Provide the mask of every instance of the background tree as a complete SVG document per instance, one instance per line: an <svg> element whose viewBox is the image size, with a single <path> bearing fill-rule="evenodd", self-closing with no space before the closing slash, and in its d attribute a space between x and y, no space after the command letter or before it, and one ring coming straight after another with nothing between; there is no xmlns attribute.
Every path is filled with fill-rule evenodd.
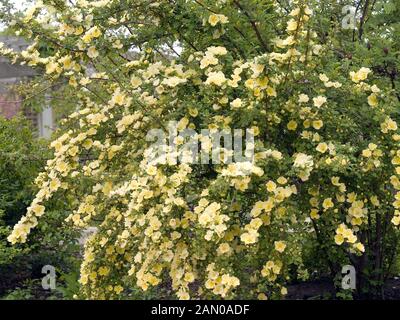
<svg viewBox="0 0 400 320"><path fill-rule="evenodd" d="M40 285L31 287L38 293L29 295L35 299L48 294L41 289L40 279L44 275L40 272L44 265L55 265L58 271L68 273L73 269L73 255L77 256L76 239L76 233L62 228L60 217L64 215L65 201L54 199L49 206L49 219L41 222L38 228L26 244L14 247L7 242L7 238L13 226L25 213L29 205L34 198L36 189L33 182L43 167L50 154L45 141L38 140L33 133L33 129L28 121L19 117L8 120L0 117L0 260L0 295L4 295L8 291L23 287L31 282L36 285L37 279ZM63 286L60 280L59 287Z"/></svg>

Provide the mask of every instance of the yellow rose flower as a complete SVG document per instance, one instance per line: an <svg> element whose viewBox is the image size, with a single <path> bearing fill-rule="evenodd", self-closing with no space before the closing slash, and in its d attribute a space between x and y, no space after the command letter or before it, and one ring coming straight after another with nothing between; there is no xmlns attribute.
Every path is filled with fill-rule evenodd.
<svg viewBox="0 0 400 320"><path fill-rule="evenodd" d="M285 250L286 246L286 245L284 241L276 241L274 242L275 250L281 253Z"/></svg>
<svg viewBox="0 0 400 320"><path fill-rule="evenodd" d="M312 122L312 125L314 129L318 130L323 127L323 121L321 120L316 120Z"/></svg>
<svg viewBox="0 0 400 320"><path fill-rule="evenodd" d="M296 121L292 120L287 124L287 126L288 130L292 131L296 130L297 126L298 126Z"/></svg>
<svg viewBox="0 0 400 320"><path fill-rule="evenodd" d="M327 210L333 207L334 207L334 202L333 204L332 198L327 198L323 201L322 205L325 210Z"/></svg>
<svg viewBox="0 0 400 320"><path fill-rule="evenodd" d="M211 26L216 26L220 20L219 16L217 14L213 14L209 16L208 21Z"/></svg>
<svg viewBox="0 0 400 320"><path fill-rule="evenodd" d="M378 100L376 94L372 93L374 94L372 94L369 96L368 97L368 104L372 107L376 107L378 104Z"/></svg>
<svg viewBox="0 0 400 320"><path fill-rule="evenodd" d="M328 145L325 143L319 143L316 148L317 151L321 153L325 153L328 149Z"/></svg>
<svg viewBox="0 0 400 320"><path fill-rule="evenodd" d="M336 244L339 245L340 245L344 242L344 238L343 235L339 234L337 234L334 239Z"/></svg>

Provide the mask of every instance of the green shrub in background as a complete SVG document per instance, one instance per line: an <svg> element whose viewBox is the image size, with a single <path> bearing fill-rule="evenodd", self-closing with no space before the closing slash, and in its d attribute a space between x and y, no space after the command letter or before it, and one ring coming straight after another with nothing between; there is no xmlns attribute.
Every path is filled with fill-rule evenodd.
<svg viewBox="0 0 400 320"><path fill-rule="evenodd" d="M0 50L5 56L43 71L43 78L29 88L33 95L68 81L69 88L62 100L75 100L75 111L65 122L61 134L53 143L54 157L38 179L40 190L24 218L15 227L9 239L13 244L31 241L30 230L47 230L50 238L54 229L45 227L61 213L63 221L71 207L75 209L68 219L72 228L98 227L98 233L88 241L80 273L81 297L96 299L121 299L132 292L145 299L152 291L160 298L162 289L170 286L176 298L242 298L277 299L287 295L286 285L295 280L307 280L309 274L317 279L327 274L340 287L341 267L352 264L357 274L356 297L384 297L383 286L387 278L392 276L397 256L400 220L399 79L399 9L385 0L358 2L357 31L345 28L344 5L354 5L354 1L320 0L147 1L141 0L79 2L64 6L61 1L39 1L25 12L3 18L16 34L33 42L23 54L4 48ZM168 163L149 164L152 147L146 137L150 129L164 129L171 120L179 120L178 130L253 129L257 138L255 144L256 160L247 176L241 175L241 166L226 163L203 166ZM60 212L65 198L75 202ZM207 155L210 151L208 139L201 142ZM351 294L339 292L338 298L351 298Z"/></svg>
<svg viewBox="0 0 400 320"><path fill-rule="evenodd" d="M13 248L7 241L7 237L11 231L10 227L23 215L33 198L35 190L34 179L43 168L49 155L47 142L36 138L28 120L19 117L8 120L0 117L0 296L9 299L37 298L53 294L42 291L40 278L44 276L41 272L43 265L53 265L59 273L69 272L73 267L73 262L77 255L77 248L75 243L76 235L72 232L62 233L56 232L63 228L59 218L62 211L58 210L62 205L66 211L67 204L63 199L57 199L51 203L50 220L40 224L33 237L25 244Z"/></svg>

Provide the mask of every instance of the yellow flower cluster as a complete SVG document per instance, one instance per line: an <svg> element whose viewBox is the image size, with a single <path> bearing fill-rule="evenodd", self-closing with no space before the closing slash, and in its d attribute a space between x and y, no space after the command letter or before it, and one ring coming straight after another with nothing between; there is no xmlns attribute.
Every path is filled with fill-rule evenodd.
<svg viewBox="0 0 400 320"><path fill-rule="evenodd" d="M82 37L82 41L87 44L91 42L94 39L100 37L102 33L98 26L93 26L93 27L86 31L84 35Z"/></svg>
<svg viewBox="0 0 400 320"><path fill-rule="evenodd" d="M219 271L219 272L215 270L215 264L211 263L206 267L207 275L207 279L205 283L205 286L208 290L212 290L213 293L222 297L225 298L229 292L231 290L240 285L240 281L238 278L227 273L223 273L223 270Z"/></svg>
<svg viewBox="0 0 400 320"><path fill-rule="evenodd" d="M211 26L216 26L218 23L225 24L229 22L228 18L225 15L221 14L213 14L209 16L208 21Z"/></svg>
<svg viewBox="0 0 400 320"><path fill-rule="evenodd" d="M217 56L222 56L227 54L227 52L226 48L222 47L209 47L205 52L204 56L203 57L200 62L200 69L204 69L211 65L217 65L219 62Z"/></svg>
<svg viewBox="0 0 400 320"><path fill-rule="evenodd" d="M380 159L383 155L383 153L381 149L379 149L377 145L373 143L369 143L367 148L363 150L362 151L362 156L367 160L366 162L362 161L361 164L363 167L363 171L367 172L372 170L381 166L381 162Z"/></svg>
<svg viewBox="0 0 400 320"><path fill-rule="evenodd" d="M345 224L342 224L336 229L335 242L338 246L339 245L343 244L345 242L350 244L354 247L353 248L361 252L364 252L364 247L362 243L358 242L357 243L357 238L354 234L352 230L348 228Z"/></svg>
<svg viewBox="0 0 400 320"><path fill-rule="evenodd" d="M350 76L353 82L358 83L361 81L362 81L366 80L369 74L370 72L371 74L371 70L368 68L367 68L364 67L357 71L358 72L352 71L350 72Z"/></svg>
<svg viewBox="0 0 400 320"><path fill-rule="evenodd" d="M228 215L220 214L221 204L214 202L210 204L205 198L204 198L199 201L199 205L194 209L194 213L198 214L198 220L201 226L208 229L206 233L205 238L209 242L215 234L220 238L222 238L227 228L226 223L229 219Z"/></svg>
<svg viewBox="0 0 400 320"><path fill-rule="evenodd" d="M262 276L267 278L269 280L267 281L274 282L277 278L277 277L281 272L283 265L282 261L278 260L274 261L272 260L268 260L261 271L261 274Z"/></svg>
<svg viewBox="0 0 400 320"><path fill-rule="evenodd" d="M309 155L302 153L298 153L294 155L294 160L293 167L297 169L298 169L298 175L301 179L302 181L306 181L308 180L314 165L313 157Z"/></svg>
<svg viewBox="0 0 400 320"><path fill-rule="evenodd" d="M392 119L389 117L385 119L385 120L381 125L381 131L384 133L388 133L390 131L397 131L398 127L397 122Z"/></svg>

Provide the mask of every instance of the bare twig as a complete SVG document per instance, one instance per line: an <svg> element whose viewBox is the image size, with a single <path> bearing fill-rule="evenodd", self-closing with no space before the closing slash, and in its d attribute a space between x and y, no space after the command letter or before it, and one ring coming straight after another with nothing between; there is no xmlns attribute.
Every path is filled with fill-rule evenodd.
<svg viewBox="0 0 400 320"><path fill-rule="evenodd" d="M250 14L250 13L245 10L238 0L233 0L234 4L239 8L248 19L253 29L256 34L258 40L265 51L269 52L270 50L269 46L266 43L261 35L256 22Z"/></svg>

